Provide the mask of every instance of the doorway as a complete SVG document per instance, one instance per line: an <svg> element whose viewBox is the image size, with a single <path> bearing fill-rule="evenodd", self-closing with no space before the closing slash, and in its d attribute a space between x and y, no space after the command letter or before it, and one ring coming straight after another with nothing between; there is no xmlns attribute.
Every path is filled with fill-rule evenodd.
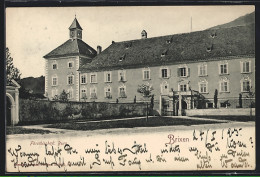
<svg viewBox="0 0 260 177"><path fill-rule="evenodd" d="M181 115L184 115L185 113L185 109L187 109L187 103L186 102L182 100L182 111ZM177 101L176 106L176 112L175 110L176 114L174 114L178 116L179 106L179 101Z"/></svg>

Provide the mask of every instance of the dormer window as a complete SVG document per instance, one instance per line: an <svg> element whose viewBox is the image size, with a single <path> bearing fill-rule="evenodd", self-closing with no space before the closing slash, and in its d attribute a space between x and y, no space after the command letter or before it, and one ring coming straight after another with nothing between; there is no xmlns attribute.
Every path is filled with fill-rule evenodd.
<svg viewBox="0 0 260 177"><path fill-rule="evenodd" d="M211 33L210 37L213 38L215 38L217 36L216 32L212 32L214 33Z"/></svg>
<svg viewBox="0 0 260 177"><path fill-rule="evenodd" d="M119 61L123 61L125 58L126 54L122 55L119 59Z"/></svg>
<svg viewBox="0 0 260 177"><path fill-rule="evenodd" d="M166 44L168 44L172 43L172 38L166 40Z"/></svg>
<svg viewBox="0 0 260 177"><path fill-rule="evenodd" d="M213 49L213 43L212 45L207 47L206 50L207 52L211 52Z"/></svg>
<svg viewBox="0 0 260 177"><path fill-rule="evenodd" d="M166 55L168 51L167 49L162 52L161 57L167 56Z"/></svg>
<svg viewBox="0 0 260 177"><path fill-rule="evenodd" d="M132 42L127 43L125 44L125 48L128 49L132 46Z"/></svg>

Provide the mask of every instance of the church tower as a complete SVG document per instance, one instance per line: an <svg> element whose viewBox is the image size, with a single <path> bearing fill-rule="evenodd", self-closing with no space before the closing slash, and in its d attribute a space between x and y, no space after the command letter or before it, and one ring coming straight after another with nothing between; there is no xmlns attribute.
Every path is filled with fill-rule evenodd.
<svg viewBox="0 0 260 177"><path fill-rule="evenodd" d="M73 39L81 39L82 41L82 30L83 30L80 25L76 18L76 16L74 20L72 23L69 28L70 32L70 38Z"/></svg>

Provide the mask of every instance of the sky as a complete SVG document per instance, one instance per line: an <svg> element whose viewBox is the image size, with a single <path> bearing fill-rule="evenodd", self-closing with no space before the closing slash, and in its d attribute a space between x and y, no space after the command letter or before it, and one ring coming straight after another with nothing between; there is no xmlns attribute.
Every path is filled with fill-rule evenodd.
<svg viewBox="0 0 260 177"><path fill-rule="evenodd" d="M29 77L38 77L44 74L44 60L46 60L42 57L69 39L69 27L76 16L83 30L83 41L95 49L98 45L102 46L102 50L108 47L112 41L116 42L129 40L140 39L142 30L146 30L148 34L148 38L151 37L191 32L191 17L192 19L192 31L198 31L229 22L239 17L252 12L255 10L254 6L238 6L155 6L151 7L147 6L95 7L31 7L6 8L6 47L8 47L14 60L14 65L21 71L22 78Z"/></svg>

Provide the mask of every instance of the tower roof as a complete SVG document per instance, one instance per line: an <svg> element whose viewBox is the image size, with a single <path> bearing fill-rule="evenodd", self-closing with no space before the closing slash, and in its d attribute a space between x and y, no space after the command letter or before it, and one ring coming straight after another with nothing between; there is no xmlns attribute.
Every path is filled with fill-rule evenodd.
<svg viewBox="0 0 260 177"><path fill-rule="evenodd" d="M84 56L90 58L94 58L92 57L96 56L96 51L91 47L87 44L81 40L80 39L76 39L72 40L70 39L55 49L51 51L51 52L44 56L45 59L58 57L75 56L80 56L78 55Z"/></svg>
<svg viewBox="0 0 260 177"><path fill-rule="evenodd" d="M72 23L69 28L70 29L78 29L82 30L82 29L79 23L76 18L76 16L74 20Z"/></svg>

